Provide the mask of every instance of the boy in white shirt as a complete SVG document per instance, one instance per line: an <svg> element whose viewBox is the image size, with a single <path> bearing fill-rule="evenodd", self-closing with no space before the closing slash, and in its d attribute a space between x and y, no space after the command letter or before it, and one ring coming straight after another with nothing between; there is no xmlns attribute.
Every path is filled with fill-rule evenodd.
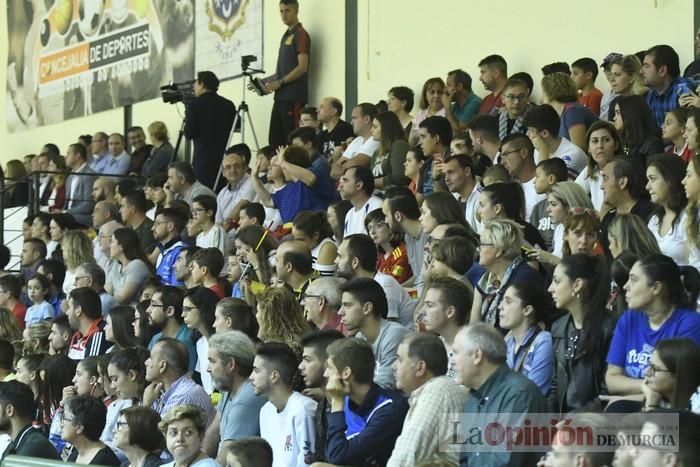
<svg viewBox="0 0 700 467"><path fill-rule="evenodd" d="M200 195L193 199L191 210L193 220L202 231L196 235L196 245L202 248L216 248L220 250L223 256L225 253L226 232L221 226L216 224L214 219L217 209L217 202L214 197L207 195Z"/></svg>

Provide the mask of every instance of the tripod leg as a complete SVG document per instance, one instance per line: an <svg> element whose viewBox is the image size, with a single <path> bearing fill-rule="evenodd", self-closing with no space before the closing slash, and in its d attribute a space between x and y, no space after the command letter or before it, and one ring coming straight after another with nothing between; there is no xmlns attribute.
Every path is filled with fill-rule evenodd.
<svg viewBox="0 0 700 467"><path fill-rule="evenodd" d="M253 136L253 139L255 143L255 147L259 152L260 147L255 129L253 123L251 115L249 112L246 112L246 116L248 117L248 120L250 127L251 132Z"/></svg>
<svg viewBox="0 0 700 467"><path fill-rule="evenodd" d="M241 133L243 138L243 124L244 120L241 117L241 108L236 113L232 127L227 142L226 148L230 147L233 141L236 127L239 121L241 122ZM214 189L218 186L222 173L223 160L219 167L217 175L215 180Z"/></svg>

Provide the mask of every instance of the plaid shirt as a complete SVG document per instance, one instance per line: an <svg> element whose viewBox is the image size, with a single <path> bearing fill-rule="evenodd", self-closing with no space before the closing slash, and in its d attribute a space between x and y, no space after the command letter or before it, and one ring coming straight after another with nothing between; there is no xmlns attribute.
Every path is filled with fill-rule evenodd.
<svg viewBox="0 0 700 467"><path fill-rule="evenodd" d="M693 91L694 87L692 82L679 76L660 94L653 90L649 90L646 95L646 100L652 114L652 116L658 128L662 128L666 113L674 109L679 108L679 96L685 93L684 87Z"/></svg>
<svg viewBox="0 0 700 467"><path fill-rule="evenodd" d="M195 383L188 375L184 375L177 380L157 399L153 403L152 408L163 418L174 407L181 405L192 405L201 408L206 412L208 421L207 426L213 421L216 413L209 396L199 384Z"/></svg>
<svg viewBox="0 0 700 467"><path fill-rule="evenodd" d="M405 419L401 434L397 439L392 455L388 462L387 467L408 467L416 465L421 462L440 452L441 444L448 444L450 439L441 439L437 434L441 432L445 435L449 435L449 430L441 430L440 425L443 420L442 415L460 412L464 405L466 398L466 389L447 376L438 376L433 378L414 391L409 398L409 410ZM458 461L458 452L451 452L447 455L455 462Z"/></svg>

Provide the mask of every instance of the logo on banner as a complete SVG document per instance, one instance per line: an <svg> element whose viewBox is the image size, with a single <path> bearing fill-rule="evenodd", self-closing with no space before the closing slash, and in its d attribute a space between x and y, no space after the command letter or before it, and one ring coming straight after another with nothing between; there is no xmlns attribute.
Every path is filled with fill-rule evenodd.
<svg viewBox="0 0 700 467"><path fill-rule="evenodd" d="M236 31L245 23L246 17L246 10L250 0L206 0L206 13L209 18L209 29L217 34L225 41L231 38Z"/></svg>

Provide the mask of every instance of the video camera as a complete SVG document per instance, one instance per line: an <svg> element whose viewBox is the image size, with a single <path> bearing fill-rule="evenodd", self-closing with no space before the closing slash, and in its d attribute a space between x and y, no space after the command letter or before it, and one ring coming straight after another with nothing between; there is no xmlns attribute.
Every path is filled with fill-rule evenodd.
<svg viewBox="0 0 700 467"><path fill-rule="evenodd" d="M241 66L243 71L246 72L250 66L251 63L256 62L258 60L257 56L251 55L243 55L245 56L241 56Z"/></svg>
<svg viewBox="0 0 700 467"><path fill-rule="evenodd" d="M195 98L194 89L194 84L196 80L184 81L186 82L176 83L170 82L170 83L160 87L162 98L164 103L174 104L181 102L187 104Z"/></svg>

